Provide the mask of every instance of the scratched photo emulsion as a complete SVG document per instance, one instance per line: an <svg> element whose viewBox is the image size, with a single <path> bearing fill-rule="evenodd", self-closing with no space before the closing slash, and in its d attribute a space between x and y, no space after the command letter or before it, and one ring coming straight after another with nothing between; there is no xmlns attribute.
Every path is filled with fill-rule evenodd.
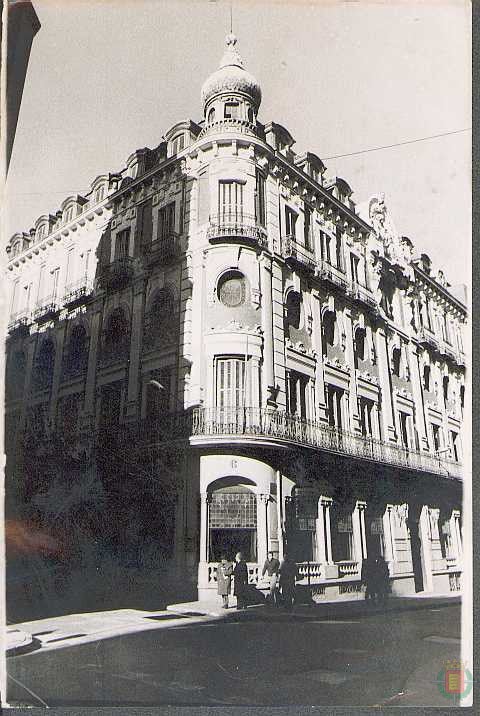
<svg viewBox="0 0 480 716"><path fill-rule="evenodd" d="M471 576L468 529L470 362L470 7L468 3L267 3L238 0L78 2L3 0L3 41L6 45L6 201L2 210L3 294L5 337L5 432L6 650L1 688L3 704L13 707L267 706L343 708L352 713L363 707L456 707L471 699L473 668L461 632Z"/></svg>

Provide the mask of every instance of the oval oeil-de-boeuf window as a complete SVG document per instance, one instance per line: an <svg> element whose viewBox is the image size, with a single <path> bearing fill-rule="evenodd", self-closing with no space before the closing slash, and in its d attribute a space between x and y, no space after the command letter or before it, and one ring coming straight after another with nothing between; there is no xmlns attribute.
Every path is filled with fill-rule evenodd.
<svg viewBox="0 0 480 716"><path fill-rule="evenodd" d="M245 278L240 274L229 274L220 281L218 288L218 295L220 300L225 306L232 307L237 307L241 305L245 302Z"/></svg>

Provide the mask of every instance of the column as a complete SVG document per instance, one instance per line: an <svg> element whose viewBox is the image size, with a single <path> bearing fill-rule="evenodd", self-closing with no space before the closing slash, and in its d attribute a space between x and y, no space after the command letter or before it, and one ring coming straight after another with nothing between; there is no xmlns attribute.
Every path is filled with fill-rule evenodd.
<svg viewBox="0 0 480 716"><path fill-rule="evenodd" d="M366 503L358 500L352 514L352 521L354 545L355 557L361 568L361 561L366 557L365 527L364 520L364 511L366 507Z"/></svg>
<svg viewBox="0 0 480 716"><path fill-rule="evenodd" d="M284 525L283 512L284 508L282 483L283 479L282 473L278 470L276 472L276 479L277 493L276 497L277 513L277 528L278 550L278 558L281 562L284 556Z"/></svg>
<svg viewBox="0 0 480 716"><path fill-rule="evenodd" d="M346 355L347 365L350 366L349 397L349 416L350 430L355 433L361 433L360 420L358 410L357 388L354 354L353 336L352 317L351 310L347 308L343 313L346 332Z"/></svg>
<svg viewBox="0 0 480 716"><path fill-rule="evenodd" d="M410 372L415 409L415 426L417 430L420 450L429 450L426 423L425 409L423 399L423 387L421 381L419 360L418 353L418 347L410 343L408 352L408 356L410 368Z"/></svg>
<svg viewBox="0 0 480 716"><path fill-rule="evenodd" d="M257 494L257 562L261 569L266 559L269 547L268 546L268 530L267 513L269 498L269 494Z"/></svg>
<svg viewBox="0 0 480 716"><path fill-rule="evenodd" d="M313 318L312 335L312 340L316 355L315 380L315 410L316 418L322 422L328 422L327 413L327 408L325 400L325 384L322 345L321 311L320 302L320 295L318 290L312 290L312 314Z"/></svg>
<svg viewBox="0 0 480 716"><path fill-rule="evenodd" d="M432 560L432 555L430 535L429 516L429 507L424 505L422 508L419 519L419 534L421 541L421 555L423 576L424 586L424 590L429 592L433 591Z"/></svg>
<svg viewBox="0 0 480 716"><path fill-rule="evenodd" d="M396 441L396 436L395 423L393 414L392 395L390 377L390 370L387 346L387 336L384 328L378 328L375 334L375 341L380 382L381 386L381 394L382 408L381 412L383 431L383 439L392 441Z"/></svg>
<svg viewBox="0 0 480 716"><path fill-rule="evenodd" d="M457 565L460 566L461 564L463 551L462 548L462 543L460 531L460 512L457 510L453 510L450 522L453 541L454 546Z"/></svg>
<svg viewBox="0 0 480 716"><path fill-rule="evenodd" d="M274 365L273 324L272 291L272 259L262 252L260 259L260 276L261 306L263 337L263 360L262 393L266 407L270 406L275 407L276 403L272 394L271 388L275 388Z"/></svg>
<svg viewBox="0 0 480 716"><path fill-rule="evenodd" d="M318 517L316 521L317 551L317 561L324 565L323 573L326 579L333 579L338 578L338 567L333 564L331 541L330 516L330 508L332 504L332 498L321 496L318 502Z"/></svg>
<svg viewBox="0 0 480 716"><path fill-rule="evenodd" d="M396 558L395 545L392 522L392 515L393 505L387 505L383 517L384 542L385 550L385 561L392 565Z"/></svg>
<svg viewBox="0 0 480 716"><path fill-rule="evenodd" d="M144 281L140 280L134 284L134 292L132 308L132 318L130 342L128 381L126 408L125 414L127 420L134 420L139 412L138 400L139 392L138 386L139 382L139 372L142 338L144 298Z"/></svg>
<svg viewBox="0 0 480 716"><path fill-rule="evenodd" d="M49 409L49 418L52 425L54 424L55 416L62 369L62 363L63 351L66 328L66 322L64 321L58 328L56 331L56 343L55 362L54 367Z"/></svg>
<svg viewBox="0 0 480 716"><path fill-rule="evenodd" d="M200 520L200 562L208 563L208 542L209 520L209 507L211 496L206 493L201 493L200 497L201 501Z"/></svg>

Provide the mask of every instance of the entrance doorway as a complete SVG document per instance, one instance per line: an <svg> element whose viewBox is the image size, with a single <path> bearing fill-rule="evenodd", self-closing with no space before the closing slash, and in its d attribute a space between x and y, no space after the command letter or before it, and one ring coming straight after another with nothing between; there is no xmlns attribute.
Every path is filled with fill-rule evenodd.
<svg viewBox="0 0 480 716"><path fill-rule="evenodd" d="M241 552L247 562L257 562L257 502L256 495L247 486L238 484L224 487L214 490L211 494L209 513L209 562L219 562L224 554L228 559L234 559L236 553Z"/></svg>

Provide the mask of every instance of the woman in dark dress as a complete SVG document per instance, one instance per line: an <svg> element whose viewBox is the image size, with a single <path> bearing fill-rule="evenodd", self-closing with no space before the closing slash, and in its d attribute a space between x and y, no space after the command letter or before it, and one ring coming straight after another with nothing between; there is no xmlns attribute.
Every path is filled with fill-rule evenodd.
<svg viewBox="0 0 480 716"><path fill-rule="evenodd" d="M234 580L234 594L237 598L237 609L247 609L246 600L246 595L248 584L248 570L247 565L243 558L242 553L237 553L235 558L236 562L233 572Z"/></svg>
<svg viewBox="0 0 480 716"><path fill-rule="evenodd" d="M223 555L220 563L217 568L217 590L219 595L222 596L223 608L228 609L228 603L231 586L231 580L233 572L233 565L227 560L225 555Z"/></svg>

